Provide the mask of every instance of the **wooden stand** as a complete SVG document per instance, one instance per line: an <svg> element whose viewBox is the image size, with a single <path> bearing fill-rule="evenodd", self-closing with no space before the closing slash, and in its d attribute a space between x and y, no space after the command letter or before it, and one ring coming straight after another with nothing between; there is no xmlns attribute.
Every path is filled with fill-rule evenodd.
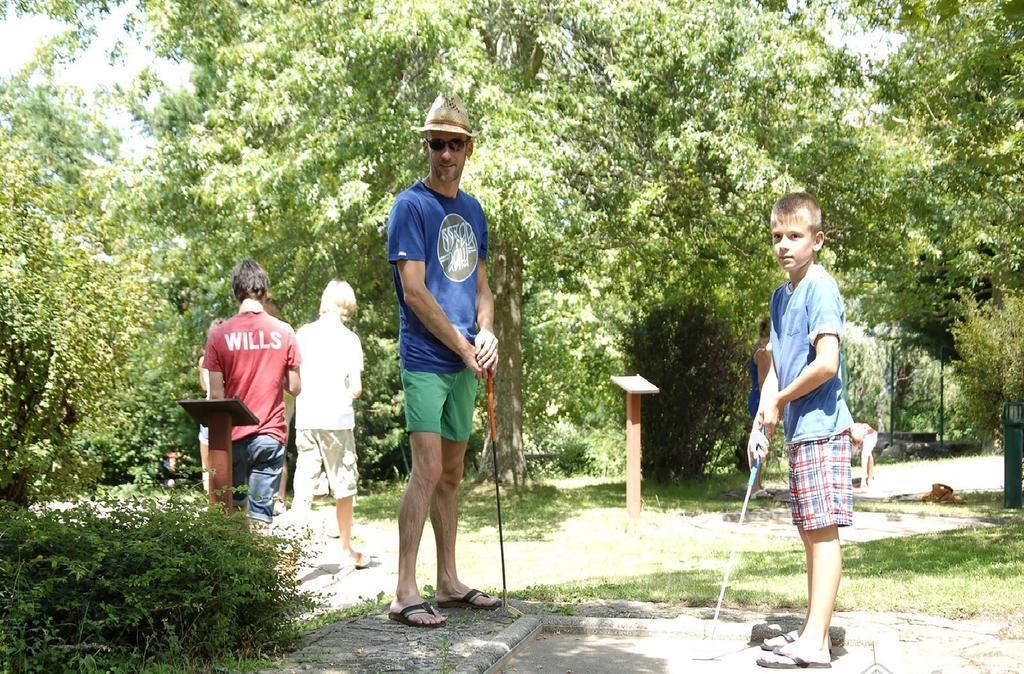
<svg viewBox="0 0 1024 674"><path fill-rule="evenodd" d="M210 400L204 399L182 399L177 401L195 421L209 428L209 505L221 503L229 513L233 509L232 498L232 449L231 434L234 425L256 425L260 421L239 398Z"/></svg>
<svg viewBox="0 0 1024 674"><path fill-rule="evenodd" d="M627 475L626 491L627 511L631 518L636 519L641 515L641 412L640 395L660 393L659 388L638 374L634 376L612 376L611 381L626 391L626 429Z"/></svg>

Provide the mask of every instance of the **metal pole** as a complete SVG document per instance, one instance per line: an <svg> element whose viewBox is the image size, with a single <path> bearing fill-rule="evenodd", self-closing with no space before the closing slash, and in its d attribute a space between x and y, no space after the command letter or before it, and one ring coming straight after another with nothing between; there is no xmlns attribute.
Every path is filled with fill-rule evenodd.
<svg viewBox="0 0 1024 674"><path fill-rule="evenodd" d="M1024 406L1020 403L1003 403L1002 418L1004 434L1004 508L1020 509L1022 505L1022 457L1024 451L1024 419L1022 419Z"/></svg>
<svg viewBox="0 0 1024 674"><path fill-rule="evenodd" d="M939 419L939 439L940 447L944 447L944 345L940 345L940 371L939 392L940 396Z"/></svg>
<svg viewBox="0 0 1024 674"><path fill-rule="evenodd" d="M890 407L889 442L890 446L894 446L895 436L895 402L896 398L895 373L895 359L896 347L894 343L890 352Z"/></svg>

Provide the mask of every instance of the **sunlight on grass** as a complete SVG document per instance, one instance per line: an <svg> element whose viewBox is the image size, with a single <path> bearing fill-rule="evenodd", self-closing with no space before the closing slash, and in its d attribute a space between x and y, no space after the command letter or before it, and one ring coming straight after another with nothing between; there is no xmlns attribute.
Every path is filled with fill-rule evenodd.
<svg viewBox="0 0 1024 674"><path fill-rule="evenodd" d="M739 511L739 500L722 498L722 493L743 487L742 476L719 476L686 485L644 484L644 513L637 523L626 516L623 481L582 478L541 482L519 490L502 492L508 589L517 598L569 603L614 598L695 606L714 606L733 538L732 531L696 527L691 517L706 513ZM844 544L845 570L838 602L839 610L900 611L922 612L954 618L980 616L1020 616L1024 600L1024 523L1019 515L1002 511L1000 494L968 494L968 505L954 506L909 502L857 504L858 510L984 518L1001 526ZM757 609L800 609L806 604L806 585L803 548L797 540L767 535L748 528L738 543L739 558L726 598L727 606ZM463 486L458 557L461 575L492 591L500 591L501 575L493 483ZM403 487L390 486L359 497L359 518L393 526ZM434 578L433 536L429 526L425 528L418 569L422 578ZM768 501L751 502L751 511L778 509L788 513L788 506Z"/></svg>

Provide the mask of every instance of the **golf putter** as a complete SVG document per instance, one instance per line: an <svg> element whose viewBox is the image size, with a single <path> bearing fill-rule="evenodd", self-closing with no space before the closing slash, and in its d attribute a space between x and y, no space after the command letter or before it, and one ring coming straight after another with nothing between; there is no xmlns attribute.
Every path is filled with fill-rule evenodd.
<svg viewBox="0 0 1024 674"><path fill-rule="evenodd" d="M503 537L503 529L501 509L498 462L499 452L498 453L495 419L495 405L493 379L493 374L488 371L487 380L490 435L492 446L495 489L501 565L502 583L502 605L510 615L517 618L522 617L523 613L508 603Z"/></svg>
<svg viewBox="0 0 1024 674"><path fill-rule="evenodd" d="M748 446L754 455L754 461L752 465L744 499L730 554L727 563L723 580L717 602L711 632L711 639L714 639L725 592L734 563L738 542L750 499L751 493L761 462L762 457L768 446L768 439L760 425L755 420Z"/></svg>

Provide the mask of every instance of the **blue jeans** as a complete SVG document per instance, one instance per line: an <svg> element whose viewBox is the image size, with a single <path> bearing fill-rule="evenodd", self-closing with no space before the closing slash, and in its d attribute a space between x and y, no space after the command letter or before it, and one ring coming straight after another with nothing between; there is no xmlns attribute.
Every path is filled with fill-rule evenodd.
<svg viewBox="0 0 1024 674"><path fill-rule="evenodd" d="M234 487L248 486L248 495L235 493L234 502L235 508L243 508L248 499L248 517L268 523L272 522L274 500L278 491L285 457L285 445L269 435L252 435L232 442L232 471Z"/></svg>

